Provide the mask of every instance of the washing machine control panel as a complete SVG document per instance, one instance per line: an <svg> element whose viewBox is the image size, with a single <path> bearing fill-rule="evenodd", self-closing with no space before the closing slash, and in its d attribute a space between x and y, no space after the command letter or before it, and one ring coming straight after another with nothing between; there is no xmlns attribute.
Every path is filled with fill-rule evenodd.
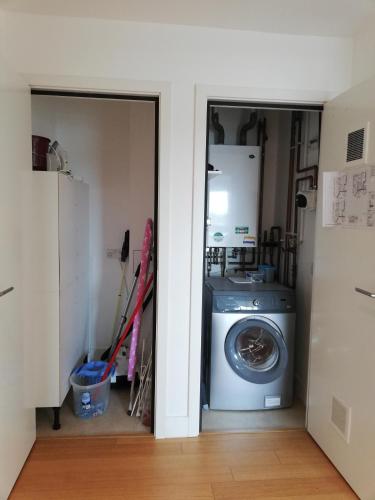
<svg viewBox="0 0 375 500"><path fill-rule="evenodd" d="M213 312L226 313L242 313L258 311L267 312L295 312L295 300L293 292L259 292L255 294L227 295L217 295L213 297Z"/></svg>

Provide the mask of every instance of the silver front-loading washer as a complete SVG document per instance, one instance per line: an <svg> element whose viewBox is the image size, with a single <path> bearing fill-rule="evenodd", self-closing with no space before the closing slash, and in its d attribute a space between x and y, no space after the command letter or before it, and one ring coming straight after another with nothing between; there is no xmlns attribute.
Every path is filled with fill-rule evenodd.
<svg viewBox="0 0 375 500"><path fill-rule="evenodd" d="M209 396L209 408L220 410L255 410L288 407L293 403L293 371L295 320L295 298L294 291L278 284L260 283L234 283L226 278L209 278L206 283L206 313L211 316L206 320L208 339L208 353L207 385Z"/></svg>

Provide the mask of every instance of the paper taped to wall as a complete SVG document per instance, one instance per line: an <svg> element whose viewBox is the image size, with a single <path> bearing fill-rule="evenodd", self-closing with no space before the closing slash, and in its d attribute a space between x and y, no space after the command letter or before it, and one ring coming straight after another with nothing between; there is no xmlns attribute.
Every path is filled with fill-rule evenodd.
<svg viewBox="0 0 375 500"><path fill-rule="evenodd" d="M375 227L375 166L357 166L340 171L324 172L323 177L323 226L364 227Z"/></svg>

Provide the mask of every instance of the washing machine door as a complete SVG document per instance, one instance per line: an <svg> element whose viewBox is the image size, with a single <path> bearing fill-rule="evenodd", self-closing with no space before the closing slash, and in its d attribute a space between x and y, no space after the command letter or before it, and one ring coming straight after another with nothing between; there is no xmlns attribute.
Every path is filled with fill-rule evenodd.
<svg viewBox="0 0 375 500"><path fill-rule="evenodd" d="M285 371L288 361L288 350L282 335L278 330L276 326L272 326L269 322L260 318L246 318L239 321L233 325L227 334L224 347L227 361L236 374L242 378L252 383L263 384L271 382L277 379Z"/></svg>

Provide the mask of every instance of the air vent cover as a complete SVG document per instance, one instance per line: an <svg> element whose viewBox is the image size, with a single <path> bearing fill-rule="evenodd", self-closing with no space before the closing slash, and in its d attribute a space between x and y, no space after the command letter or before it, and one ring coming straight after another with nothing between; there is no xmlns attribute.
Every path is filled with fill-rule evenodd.
<svg viewBox="0 0 375 500"><path fill-rule="evenodd" d="M348 407L342 402L335 397L332 397L331 422L340 435L342 436L348 444L350 439L351 421L351 408Z"/></svg>
<svg viewBox="0 0 375 500"><path fill-rule="evenodd" d="M350 162L363 159L364 155L365 131L364 127L360 129L352 132L348 133L347 145L347 149L346 162Z"/></svg>
<svg viewBox="0 0 375 500"><path fill-rule="evenodd" d="M368 149L369 137L370 123L368 122L363 127L359 127L353 130L348 131L347 135L346 154L346 165L351 166L368 165Z"/></svg>

